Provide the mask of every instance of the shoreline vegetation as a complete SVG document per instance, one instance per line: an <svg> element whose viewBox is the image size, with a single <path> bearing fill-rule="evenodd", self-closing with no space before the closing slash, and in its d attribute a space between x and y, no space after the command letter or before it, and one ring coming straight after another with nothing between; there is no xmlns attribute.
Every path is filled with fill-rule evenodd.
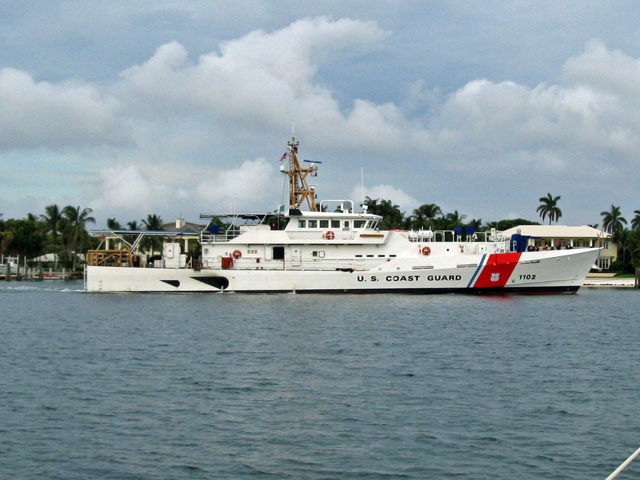
<svg viewBox="0 0 640 480"><path fill-rule="evenodd" d="M45 266L57 272L63 269L68 273L81 271L84 263L84 253L88 250L97 248L100 241L88 235L87 226L96 222L91 209L68 205L61 209L57 204L46 206L44 214L38 215L30 213L23 219L4 219L0 212L0 256L4 258L14 256L28 259L27 266L33 268ZM434 203L423 204L409 213L402 211L392 200L366 197L364 203L368 212L382 216L379 226L381 230L400 229L415 229L450 230L471 225L476 231L487 231L494 228L500 232L520 225L540 225L539 222L521 218L484 222L480 219L469 219L457 210L447 213ZM636 270L640 265L640 210L635 210L628 229L626 219L622 216L620 208L612 204L609 210L601 211L602 230L610 234L618 249L618 260L612 263L609 273L628 274L633 278ZM125 228L116 218L108 218L106 224L109 230L163 230L163 221L158 214L149 214L145 219L128 221ZM549 194L539 198L540 205L535 209L542 221L556 222L563 216L558 204L562 197ZM142 247L143 251L158 248L154 239L149 239L149 243ZM597 223L589 225L599 228Z"/></svg>

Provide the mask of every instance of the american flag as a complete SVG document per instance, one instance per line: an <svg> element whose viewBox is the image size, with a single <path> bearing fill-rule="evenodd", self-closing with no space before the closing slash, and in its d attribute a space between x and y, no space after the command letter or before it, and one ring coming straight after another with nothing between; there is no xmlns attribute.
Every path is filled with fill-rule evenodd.
<svg viewBox="0 0 640 480"><path fill-rule="evenodd" d="M281 163L287 156L287 152L285 152L281 158L280 161Z"/></svg>

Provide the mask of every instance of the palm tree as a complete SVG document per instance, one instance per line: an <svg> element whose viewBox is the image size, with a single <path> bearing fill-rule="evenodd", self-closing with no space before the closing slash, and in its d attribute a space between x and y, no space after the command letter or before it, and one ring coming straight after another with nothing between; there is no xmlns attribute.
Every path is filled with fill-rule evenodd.
<svg viewBox="0 0 640 480"><path fill-rule="evenodd" d="M635 210L634 213L635 216L631 222L631 226L633 230L640 230L640 210Z"/></svg>
<svg viewBox="0 0 640 480"><path fill-rule="evenodd" d="M161 217L155 214L149 214L146 219L141 219L144 225L146 230L153 231L159 231L164 230L162 226L163 223Z"/></svg>
<svg viewBox="0 0 640 480"><path fill-rule="evenodd" d="M368 208L368 212L379 215L383 217L379 224L380 229L385 230L404 227L405 220L403 212L401 212L399 206L395 204L390 200L384 199L371 199L368 195L365 199L365 204Z"/></svg>
<svg viewBox="0 0 640 480"><path fill-rule="evenodd" d="M602 226L603 224L603 230L609 233L615 232L617 230L623 228L623 224L627 225L627 220L623 217L621 215L620 207L612 204L610 211L604 211L600 213L603 218Z"/></svg>
<svg viewBox="0 0 640 480"><path fill-rule="evenodd" d="M550 225L552 221L557 221L562 215L561 210L557 207L557 203L561 198L561 196L553 197L549 192L546 197L540 197L538 201L542 202L540 206L536 210L539 214L543 222L548 215Z"/></svg>
<svg viewBox="0 0 640 480"><path fill-rule="evenodd" d="M411 219L412 228L419 228L423 227L432 226L434 220L438 215L442 215L441 209L438 205L434 204L424 204L414 210Z"/></svg>
<svg viewBox="0 0 640 480"><path fill-rule="evenodd" d="M52 244L54 256L54 270L57 270L58 236L62 230L63 218L58 206L53 204L45 207L45 214L41 217L45 227L45 233L50 233L52 238Z"/></svg>
<svg viewBox="0 0 640 480"><path fill-rule="evenodd" d="M161 217L155 214L149 214L146 219L142 219L142 223L144 224L146 230L151 231L160 231L164 230L162 225L163 223ZM162 247L162 242L160 238L156 237L146 237L144 243L144 248L150 248L152 256L156 249L160 250Z"/></svg>
<svg viewBox="0 0 640 480"><path fill-rule="evenodd" d="M447 213L444 217L445 223L447 229L451 229L462 226L463 222L466 217L466 214L461 214L456 210L451 213Z"/></svg>
<svg viewBox="0 0 640 480"><path fill-rule="evenodd" d="M63 209L62 213L69 223L70 237L70 250L72 253L72 267L75 272L76 266L78 241L83 234L85 234L86 223L95 223L95 218L91 216L92 210L91 208L86 208L80 209L80 206L75 207L67 206Z"/></svg>
<svg viewBox="0 0 640 480"><path fill-rule="evenodd" d="M13 231L8 230L6 231L0 231L0 255L4 255L12 241L14 237ZM5 227L0 224L0 228L4 229Z"/></svg>
<svg viewBox="0 0 640 480"><path fill-rule="evenodd" d="M127 222L127 226L128 230L140 230L140 226L138 224L136 220L132 220L134 221Z"/></svg>
<svg viewBox="0 0 640 480"><path fill-rule="evenodd" d="M107 228L109 228L111 230L121 230L122 228L121 224L114 218L108 218L107 221Z"/></svg>
<svg viewBox="0 0 640 480"><path fill-rule="evenodd" d="M613 241L616 243L618 251L618 259L622 264L622 272L626 271L629 264L630 264L632 252L632 231L628 229L623 228L619 228L614 230L613 237Z"/></svg>

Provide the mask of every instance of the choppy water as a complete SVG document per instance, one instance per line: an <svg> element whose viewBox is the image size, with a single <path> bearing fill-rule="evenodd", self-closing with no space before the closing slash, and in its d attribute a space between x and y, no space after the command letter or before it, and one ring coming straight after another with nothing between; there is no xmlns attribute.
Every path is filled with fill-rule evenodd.
<svg viewBox="0 0 640 480"><path fill-rule="evenodd" d="M191 295L115 294L90 295L80 292L82 283L1 283L0 294L0 478L15 479L287 479L588 479L603 479L640 445L639 291L583 290L577 295L491 297L378 295L352 296L200 294ZM638 459L618 479L640 478L640 463Z"/></svg>

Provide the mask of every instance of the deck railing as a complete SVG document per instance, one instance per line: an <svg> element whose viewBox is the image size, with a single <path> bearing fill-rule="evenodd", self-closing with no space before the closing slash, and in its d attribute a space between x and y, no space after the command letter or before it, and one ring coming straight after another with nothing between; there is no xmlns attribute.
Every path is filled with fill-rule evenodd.
<svg viewBox="0 0 640 480"><path fill-rule="evenodd" d="M231 230L215 234L205 230L201 232L201 243L210 243L227 242L235 238L240 235L241 231L239 229Z"/></svg>
<svg viewBox="0 0 640 480"><path fill-rule="evenodd" d="M89 250L86 257L87 265L96 266L126 266L133 267L133 259L130 250Z"/></svg>

